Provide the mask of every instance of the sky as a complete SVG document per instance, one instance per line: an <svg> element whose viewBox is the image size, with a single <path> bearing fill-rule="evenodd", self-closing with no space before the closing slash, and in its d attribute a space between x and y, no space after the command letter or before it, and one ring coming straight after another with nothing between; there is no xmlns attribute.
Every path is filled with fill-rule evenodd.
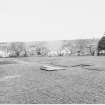
<svg viewBox="0 0 105 105"><path fill-rule="evenodd" d="M37 41L42 40L40 41L47 40L68 40L77 39L94 38L98 38L102 37L102 36L105 31L105 0L0 0L0 41Z"/></svg>

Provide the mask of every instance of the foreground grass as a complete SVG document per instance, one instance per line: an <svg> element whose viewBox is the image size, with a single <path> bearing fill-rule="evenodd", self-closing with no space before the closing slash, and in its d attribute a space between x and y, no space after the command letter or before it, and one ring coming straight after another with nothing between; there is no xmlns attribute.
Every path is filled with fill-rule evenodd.
<svg viewBox="0 0 105 105"><path fill-rule="evenodd" d="M6 58L0 59L1 64L0 65L0 103L6 103L11 104L9 103L20 104L27 104L25 103L33 104L38 103L43 104L52 103L57 104L68 103L105 103L105 58L103 57L27 57L25 58ZM52 71L48 71L40 70L40 66L44 64L51 64L65 66L67 70ZM3 63L3 62L7 62L7 63ZM12 62L13 63L8 63L10 62Z"/></svg>

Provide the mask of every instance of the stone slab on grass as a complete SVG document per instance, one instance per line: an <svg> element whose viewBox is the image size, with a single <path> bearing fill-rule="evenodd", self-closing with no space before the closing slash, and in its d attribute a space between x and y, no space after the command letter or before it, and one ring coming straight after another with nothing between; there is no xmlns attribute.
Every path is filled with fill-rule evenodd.
<svg viewBox="0 0 105 105"><path fill-rule="evenodd" d="M62 70L66 70L66 68L58 66L50 65L44 65L40 66L41 71L42 70L51 71Z"/></svg>

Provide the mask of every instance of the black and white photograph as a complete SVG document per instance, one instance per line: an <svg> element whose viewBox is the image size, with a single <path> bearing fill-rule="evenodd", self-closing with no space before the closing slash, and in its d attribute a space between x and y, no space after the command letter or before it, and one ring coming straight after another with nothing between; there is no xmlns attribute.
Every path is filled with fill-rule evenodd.
<svg viewBox="0 0 105 105"><path fill-rule="evenodd" d="M105 0L0 0L0 104L105 104Z"/></svg>

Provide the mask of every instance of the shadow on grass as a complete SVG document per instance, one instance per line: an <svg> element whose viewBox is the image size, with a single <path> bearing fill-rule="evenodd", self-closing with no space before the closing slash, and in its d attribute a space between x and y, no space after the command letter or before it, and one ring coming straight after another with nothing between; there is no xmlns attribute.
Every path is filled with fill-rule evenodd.
<svg viewBox="0 0 105 105"><path fill-rule="evenodd" d="M0 65L11 64L17 64L17 62L16 61L12 61L7 60L3 61L0 61Z"/></svg>

